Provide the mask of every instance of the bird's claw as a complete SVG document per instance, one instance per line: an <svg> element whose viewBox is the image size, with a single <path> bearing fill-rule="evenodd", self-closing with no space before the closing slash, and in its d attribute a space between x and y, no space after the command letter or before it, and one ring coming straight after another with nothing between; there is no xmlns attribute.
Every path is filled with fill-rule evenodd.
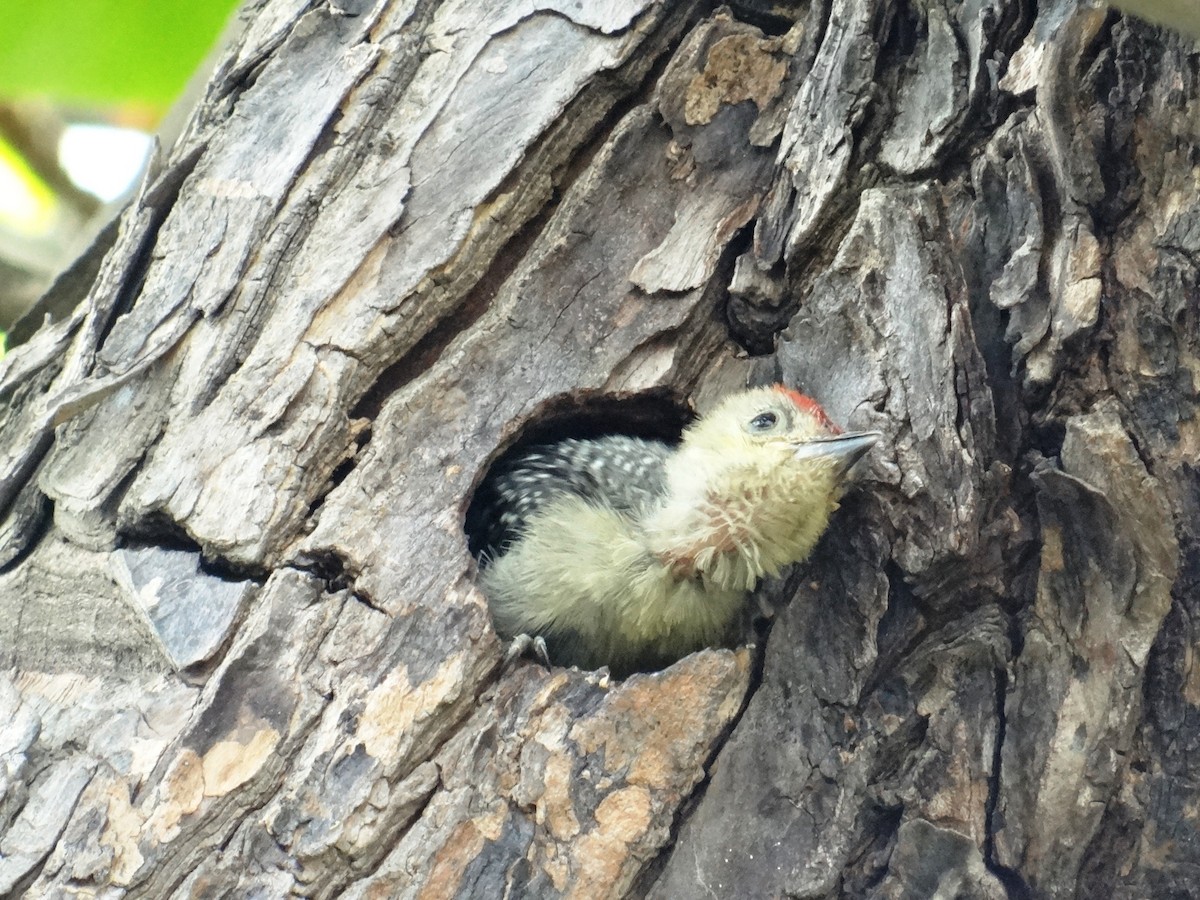
<svg viewBox="0 0 1200 900"><path fill-rule="evenodd" d="M506 652L504 663L506 668L519 658L529 655L533 655L544 664L546 668L550 668L551 664L545 640L542 636L523 633L514 637L510 643Z"/></svg>

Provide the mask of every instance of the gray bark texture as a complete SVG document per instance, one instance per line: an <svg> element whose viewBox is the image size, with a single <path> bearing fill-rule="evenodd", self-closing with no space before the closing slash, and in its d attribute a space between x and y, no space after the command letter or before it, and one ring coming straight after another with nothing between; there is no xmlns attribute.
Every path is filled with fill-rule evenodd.
<svg viewBox="0 0 1200 900"><path fill-rule="evenodd" d="M1200 49L1186 38L1079 0L752 0L726 8L693 0L253 0L186 131L160 158L115 230L55 285L0 371L0 896L95 898L396 897L1183 898L1200 894L1200 421ZM809 392L843 425L885 433L814 557L762 593L774 612L749 647L714 649L624 681L522 661L505 668L463 532L465 508L490 463L515 441L580 428L670 429L734 387L777 379Z"/></svg>

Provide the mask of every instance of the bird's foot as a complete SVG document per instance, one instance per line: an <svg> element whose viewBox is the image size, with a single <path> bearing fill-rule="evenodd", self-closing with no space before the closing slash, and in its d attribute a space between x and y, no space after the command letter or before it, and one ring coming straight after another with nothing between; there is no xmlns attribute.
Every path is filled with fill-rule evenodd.
<svg viewBox="0 0 1200 900"><path fill-rule="evenodd" d="M523 633L514 637L510 643L505 656L504 667L511 665L518 658L532 655L542 662L549 669L551 665L545 640L539 635L531 635Z"/></svg>

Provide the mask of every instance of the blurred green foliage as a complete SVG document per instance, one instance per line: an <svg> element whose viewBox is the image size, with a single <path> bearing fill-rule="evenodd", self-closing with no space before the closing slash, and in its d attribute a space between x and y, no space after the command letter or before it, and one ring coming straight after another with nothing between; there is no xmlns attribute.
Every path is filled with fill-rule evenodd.
<svg viewBox="0 0 1200 900"><path fill-rule="evenodd" d="M172 102L213 43L237 4L236 0L15 0L5 3L0 31L0 99L47 98L57 102L101 104L140 101L163 109Z"/></svg>
<svg viewBox="0 0 1200 900"><path fill-rule="evenodd" d="M181 92L240 3L236 0L12 0L3 3L0 19L0 104L32 100L47 103L87 122L88 118L151 129ZM8 171L34 189L40 184L20 159L0 160ZM0 360L4 357L5 333L0 329Z"/></svg>

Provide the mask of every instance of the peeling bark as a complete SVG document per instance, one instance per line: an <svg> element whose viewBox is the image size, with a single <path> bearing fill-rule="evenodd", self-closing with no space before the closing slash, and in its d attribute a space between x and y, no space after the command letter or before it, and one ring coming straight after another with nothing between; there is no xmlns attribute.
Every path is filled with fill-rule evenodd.
<svg viewBox="0 0 1200 900"><path fill-rule="evenodd" d="M177 145L160 158L118 229L56 294L51 317L0 364L0 893L34 897L350 896L981 897L1188 896L1200 880L1200 789L1191 762L1200 745L1197 389L1200 250L1200 51L1188 39L1080 2L841 0L767 4L366 0L329 5L258 0ZM735 386L775 378L813 394L840 424L886 434L813 558L762 593L778 607L752 647L710 650L627 681L503 660L462 530L465 510L489 463L519 438L579 429L666 428Z"/></svg>

